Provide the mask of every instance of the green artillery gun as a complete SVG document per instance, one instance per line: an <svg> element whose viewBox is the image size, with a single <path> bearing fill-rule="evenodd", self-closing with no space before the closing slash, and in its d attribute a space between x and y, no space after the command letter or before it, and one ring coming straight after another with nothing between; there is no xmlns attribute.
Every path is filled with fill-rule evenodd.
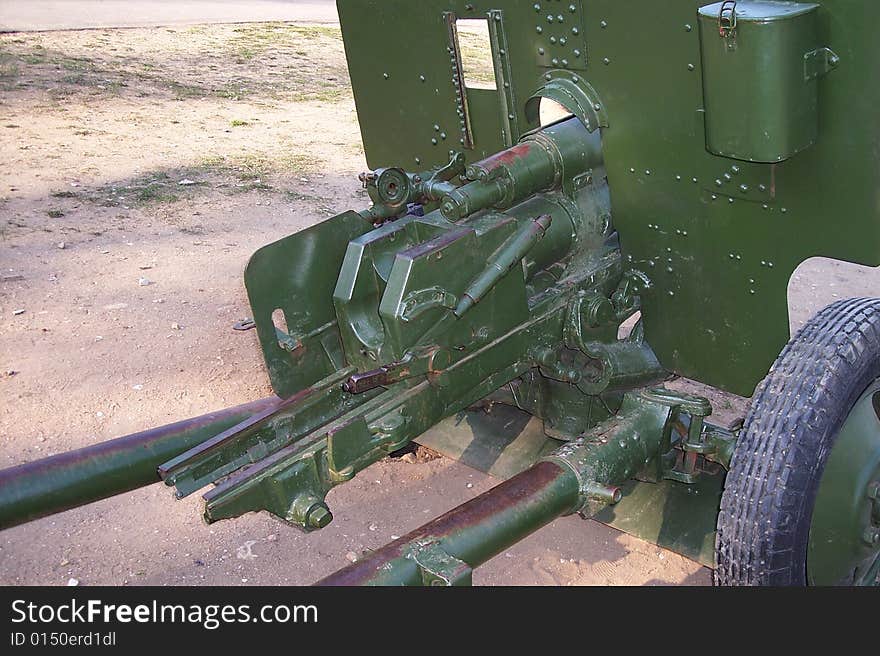
<svg viewBox="0 0 880 656"><path fill-rule="evenodd" d="M215 484L204 496L207 522L264 510L307 532L332 522L326 492L414 440L506 478L499 486L324 580L322 584L460 584L470 582L472 569L558 516L575 513L605 522L712 565L719 584L871 584L880 576L880 299L848 299L823 309L789 342L786 289L796 265L815 254L879 266L877 88L871 76L880 64L864 1L698 3L691 1L339 0L338 6L369 171L361 176L373 207L349 211L258 250L246 268L245 281L269 377L277 397L0 472L0 525L9 526L163 479L181 497ZM743 424L713 425L710 401L662 386L674 374L753 398ZM476 22L488 32L489 84L472 85L458 32ZM567 116L542 125L540 108L553 100Z"/></svg>

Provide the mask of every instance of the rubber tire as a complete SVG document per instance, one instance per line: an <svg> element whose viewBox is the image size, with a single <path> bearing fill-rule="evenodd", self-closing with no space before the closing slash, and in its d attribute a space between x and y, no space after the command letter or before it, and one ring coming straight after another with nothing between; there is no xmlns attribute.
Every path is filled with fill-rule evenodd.
<svg viewBox="0 0 880 656"><path fill-rule="evenodd" d="M717 525L715 583L721 585L803 586L807 584L806 565L807 548L815 498L825 465L841 425L865 389L880 376L880 299L857 298L838 301L816 314L788 343L756 390L733 455L722 498Z"/></svg>

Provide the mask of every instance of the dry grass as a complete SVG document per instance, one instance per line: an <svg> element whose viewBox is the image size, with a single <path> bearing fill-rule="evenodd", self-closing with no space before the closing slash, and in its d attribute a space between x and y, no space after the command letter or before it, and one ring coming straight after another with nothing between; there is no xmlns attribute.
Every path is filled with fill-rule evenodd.
<svg viewBox="0 0 880 656"><path fill-rule="evenodd" d="M0 35L0 85L4 89L50 89L57 100L81 93L100 96L123 94L141 96L161 94L180 100L205 97L244 98L290 101L335 101L345 98L349 91L339 28L300 26L278 23L262 23L238 27L222 26L208 31L203 27L161 30L150 43L126 39L124 31L91 31L67 39L64 51L56 48L49 33L18 35ZM202 36L199 40L186 38L195 34Z"/></svg>
<svg viewBox="0 0 880 656"><path fill-rule="evenodd" d="M467 86L477 88L497 88L487 25L485 21L472 20L465 23L459 22L459 28L458 33L463 72Z"/></svg>

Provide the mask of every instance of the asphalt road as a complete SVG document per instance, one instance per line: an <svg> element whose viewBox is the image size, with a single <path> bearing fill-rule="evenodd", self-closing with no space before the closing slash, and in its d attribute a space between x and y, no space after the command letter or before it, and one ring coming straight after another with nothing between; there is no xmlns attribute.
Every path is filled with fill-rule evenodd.
<svg viewBox="0 0 880 656"><path fill-rule="evenodd" d="M64 30L121 27L135 27L271 21L291 21L311 23L338 23L335 0L133 0L0 0L0 32Z"/></svg>

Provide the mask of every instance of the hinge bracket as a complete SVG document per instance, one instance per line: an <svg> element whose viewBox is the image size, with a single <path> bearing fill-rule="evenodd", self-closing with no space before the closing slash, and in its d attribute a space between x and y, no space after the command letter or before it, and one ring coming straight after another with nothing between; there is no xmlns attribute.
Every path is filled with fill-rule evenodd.
<svg viewBox="0 0 880 656"><path fill-rule="evenodd" d="M824 47L813 51L807 52L804 56L804 74L806 82L818 78L828 73L837 67L840 62L839 56L833 52L830 48Z"/></svg>
<svg viewBox="0 0 880 656"><path fill-rule="evenodd" d="M433 541L420 544L410 552L409 557L415 562L419 569L423 585L433 587L458 586L471 586L473 570L467 563L458 559L446 552L438 542Z"/></svg>

